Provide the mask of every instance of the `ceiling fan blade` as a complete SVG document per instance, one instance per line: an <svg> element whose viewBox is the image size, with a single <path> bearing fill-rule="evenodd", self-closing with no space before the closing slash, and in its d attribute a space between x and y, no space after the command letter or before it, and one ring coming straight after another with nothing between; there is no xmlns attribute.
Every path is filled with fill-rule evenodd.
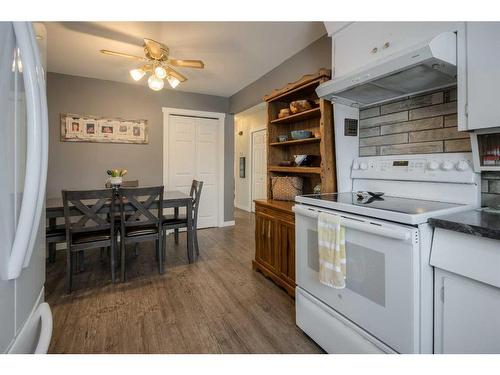
<svg viewBox="0 0 500 375"><path fill-rule="evenodd" d="M162 58L166 58L168 51L167 47L160 43L154 40L150 39L144 38L144 45L147 51L152 58L156 60L161 60Z"/></svg>
<svg viewBox="0 0 500 375"><path fill-rule="evenodd" d="M187 80L187 78L175 70L170 67L166 67L167 73L172 76L176 78L181 82L183 82Z"/></svg>
<svg viewBox="0 0 500 375"><path fill-rule="evenodd" d="M200 60L192 60L174 59L170 59L169 58L168 63L174 66L190 68L204 69L204 63Z"/></svg>
<svg viewBox="0 0 500 375"><path fill-rule="evenodd" d="M143 57L141 57L129 54L118 52L103 49L99 51L106 55L116 56L118 57L122 57L134 60L144 61L147 60Z"/></svg>

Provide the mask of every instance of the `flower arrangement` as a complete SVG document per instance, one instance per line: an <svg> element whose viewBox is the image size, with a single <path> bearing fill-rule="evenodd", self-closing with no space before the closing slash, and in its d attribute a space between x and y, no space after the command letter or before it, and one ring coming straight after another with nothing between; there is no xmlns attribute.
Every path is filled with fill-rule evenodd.
<svg viewBox="0 0 500 375"><path fill-rule="evenodd" d="M125 169L113 169L111 170L107 170L106 173L111 177L122 177L129 172Z"/></svg>
<svg viewBox="0 0 500 375"><path fill-rule="evenodd" d="M121 185L123 181L123 176L129 172L125 169L114 169L110 170L105 171L109 177L110 175L109 181L113 186Z"/></svg>

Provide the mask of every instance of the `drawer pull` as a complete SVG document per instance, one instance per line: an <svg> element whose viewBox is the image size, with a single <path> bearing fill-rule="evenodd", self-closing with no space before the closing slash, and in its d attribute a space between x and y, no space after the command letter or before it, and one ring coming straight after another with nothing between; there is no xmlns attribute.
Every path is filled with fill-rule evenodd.
<svg viewBox="0 0 500 375"><path fill-rule="evenodd" d="M376 47L374 47L371 51L372 54L374 54L378 52L378 48Z"/></svg>
<svg viewBox="0 0 500 375"><path fill-rule="evenodd" d="M384 49L387 49L390 45L389 41L388 43L387 41L383 46Z"/></svg>

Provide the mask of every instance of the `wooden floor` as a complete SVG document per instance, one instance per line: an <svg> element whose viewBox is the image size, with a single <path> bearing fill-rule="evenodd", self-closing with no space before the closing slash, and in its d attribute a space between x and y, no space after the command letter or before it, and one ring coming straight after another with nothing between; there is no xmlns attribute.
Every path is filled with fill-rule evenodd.
<svg viewBox="0 0 500 375"><path fill-rule="evenodd" d="M127 257L128 281L111 285L107 260L102 264L96 252L86 257L85 270L75 276L74 291L71 295L65 294L65 252L58 252L56 263L47 265L46 299L52 308L54 320L54 328L50 353L322 353L321 349L295 325L294 300L261 274L252 271L251 262L254 251L254 219L252 214L237 209L235 213L236 226L199 230L201 256L195 264L187 264L185 234L181 233L179 245L175 245L171 234L167 241L166 274L158 275L153 245L148 243L141 244L139 257L135 257L131 248Z"/></svg>

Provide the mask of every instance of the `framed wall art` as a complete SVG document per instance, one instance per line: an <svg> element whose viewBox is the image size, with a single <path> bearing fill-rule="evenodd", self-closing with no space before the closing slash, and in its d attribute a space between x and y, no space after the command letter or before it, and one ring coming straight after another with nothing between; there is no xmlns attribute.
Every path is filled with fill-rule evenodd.
<svg viewBox="0 0 500 375"><path fill-rule="evenodd" d="M107 118L69 114L61 114L61 141L66 142L89 142L114 143L147 144L149 131L147 120L126 120L118 118Z"/></svg>

